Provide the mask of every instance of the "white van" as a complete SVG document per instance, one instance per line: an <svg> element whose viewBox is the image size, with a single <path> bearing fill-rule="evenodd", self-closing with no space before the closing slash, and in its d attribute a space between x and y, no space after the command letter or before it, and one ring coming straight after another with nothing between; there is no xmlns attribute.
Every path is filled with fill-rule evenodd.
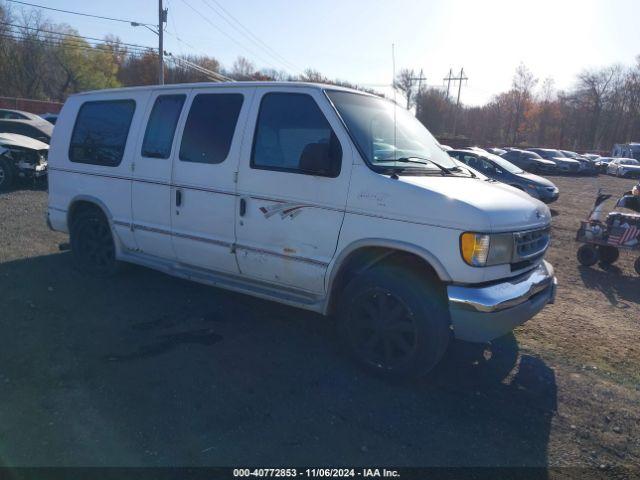
<svg viewBox="0 0 640 480"><path fill-rule="evenodd" d="M237 83L152 86L90 92L69 97L59 117L50 147L48 223L53 230L69 232L74 261L81 270L100 276L114 273L121 262L132 262L181 277L337 317L340 334L358 361L377 371L410 376L427 373L441 358L451 338L483 343L509 332L555 300L555 280L552 266L543 260L550 238L550 212L546 206L523 192L478 175L451 159L426 129L409 113L378 97L334 86L297 83Z"/></svg>

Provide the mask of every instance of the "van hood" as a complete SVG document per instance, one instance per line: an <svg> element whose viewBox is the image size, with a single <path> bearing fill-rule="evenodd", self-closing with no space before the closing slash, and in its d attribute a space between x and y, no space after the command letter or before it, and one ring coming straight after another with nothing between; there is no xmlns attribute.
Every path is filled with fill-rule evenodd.
<svg viewBox="0 0 640 480"><path fill-rule="evenodd" d="M444 227L460 228L472 231L491 231L489 232L514 231L550 226L551 216L549 209L546 205L522 191L500 182L458 177L410 176L400 176L398 181L423 190L430 195L422 209L423 215L428 215L432 222Z"/></svg>

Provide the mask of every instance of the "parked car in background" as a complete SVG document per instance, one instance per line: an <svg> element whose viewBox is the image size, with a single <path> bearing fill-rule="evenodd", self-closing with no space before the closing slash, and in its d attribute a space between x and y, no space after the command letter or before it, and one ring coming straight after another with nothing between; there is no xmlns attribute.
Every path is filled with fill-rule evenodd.
<svg viewBox="0 0 640 480"><path fill-rule="evenodd" d="M42 116L40 117L52 124L55 125L56 122L58 117L58 114L48 113L46 113L39 116Z"/></svg>
<svg viewBox="0 0 640 480"><path fill-rule="evenodd" d="M618 176L616 177L635 178L640 177L640 163L638 160L631 158L615 158L608 164L607 171L608 174Z"/></svg>
<svg viewBox="0 0 640 480"><path fill-rule="evenodd" d="M490 153L497 155L502 155L508 151L506 150L495 147L490 147L485 150L488 151Z"/></svg>
<svg viewBox="0 0 640 480"><path fill-rule="evenodd" d="M17 110L0 109L0 133L9 133L23 135L49 144L53 130L53 125L39 116L31 113Z"/></svg>
<svg viewBox="0 0 640 480"><path fill-rule="evenodd" d="M588 158L577 153L572 151L560 150L560 151L565 157L570 158L576 160L580 163L579 173L587 175L597 175L598 171L594 164Z"/></svg>
<svg viewBox="0 0 640 480"><path fill-rule="evenodd" d="M7 120L35 120L39 118L38 116L29 112L19 110L7 109L0 109L0 119Z"/></svg>
<svg viewBox="0 0 640 480"><path fill-rule="evenodd" d="M489 153L483 154L475 150L467 149L469 150L454 150L448 151L449 155L453 157L486 176L493 179L507 184L524 191L533 197L538 199L546 203L551 203L557 200L559 195L559 189L550 181L537 175L527 172L506 160L502 157Z"/></svg>
<svg viewBox="0 0 640 480"><path fill-rule="evenodd" d="M47 221L52 229L70 233L71 257L81 271L103 277L115 273L120 261L136 263L180 277L333 316L346 347L360 363L377 372L403 377L424 375L440 361L452 339L483 342L502 336L532 317L556 297L553 267L543 260L550 241L551 212L544 204L506 185L472 175L446 154L414 115L377 96L334 86L288 82L236 82L136 87L76 94L68 98L56 125L51 151Z"/></svg>
<svg viewBox="0 0 640 480"><path fill-rule="evenodd" d="M611 161L615 160L615 157L598 157L598 158L595 162L596 167L600 173L607 173L608 166Z"/></svg>
<svg viewBox="0 0 640 480"><path fill-rule="evenodd" d="M534 173L556 173L558 168L555 162L543 159L538 153L512 148L500 156L515 165L526 171Z"/></svg>
<svg viewBox="0 0 640 480"><path fill-rule="evenodd" d="M544 159L552 161L557 165L559 172L566 173L579 173L580 171L581 165L579 161L566 157L560 150L541 148L530 148L526 150L539 154Z"/></svg>
<svg viewBox="0 0 640 480"><path fill-rule="evenodd" d="M39 178L47 175L47 158L49 147L46 143L24 136L16 134L0 134L0 191L4 191L10 188L14 183L17 178Z"/></svg>
<svg viewBox="0 0 640 480"><path fill-rule="evenodd" d="M582 156L593 162L596 162L600 157L600 155L593 153L583 153Z"/></svg>

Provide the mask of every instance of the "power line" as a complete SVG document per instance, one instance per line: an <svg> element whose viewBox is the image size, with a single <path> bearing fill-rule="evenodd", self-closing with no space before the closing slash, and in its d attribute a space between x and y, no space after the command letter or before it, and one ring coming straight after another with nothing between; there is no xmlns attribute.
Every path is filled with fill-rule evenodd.
<svg viewBox="0 0 640 480"><path fill-rule="evenodd" d="M195 70L208 76L212 79L216 81L232 81L234 80L221 74L205 68L199 65L189 61L183 58L173 56L170 52L165 52L166 56L176 64L180 63L187 67Z"/></svg>
<svg viewBox="0 0 640 480"><path fill-rule="evenodd" d="M17 40L35 41L55 43L61 46L73 47L104 51L104 47L110 47L116 44L82 42L78 39L70 38L43 38L37 35L31 35L26 33L7 30L7 31L1 33L7 37L10 37ZM153 49L134 47L127 47L122 51L145 54L151 52L156 53Z"/></svg>
<svg viewBox="0 0 640 480"><path fill-rule="evenodd" d="M250 54L264 62L272 67L269 61L265 61L265 59L257 54L253 51L234 38L215 24L206 16L198 10L185 0L181 1L186 5L214 28L224 35L237 45L250 53Z"/></svg>
<svg viewBox="0 0 640 480"><path fill-rule="evenodd" d="M242 24L238 19L229 12L216 0L212 0L217 7L216 9L210 4L208 0L202 0L204 4L208 7L234 29L275 60L283 65L287 69L291 69L295 71L300 69L296 66L287 60L259 38L249 29Z"/></svg>
<svg viewBox="0 0 640 480"><path fill-rule="evenodd" d="M59 32L33 27L24 26L5 22L0 22L0 25L5 25L13 27L19 29L23 29L67 37L82 39L90 41L98 41L106 44L109 43L107 40L97 38L62 32ZM123 45L131 47L138 47L148 49L154 48L153 47L142 45L117 41L116 43L119 45Z"/></svg>
<svg viewBox="0 0 640 480"><path fill-rule="evenodd" d="M67 10L44 6L36 4L26 2L19 0L7 0L7 1L18 4L25 5L37 8L60 12L70 14L94 18L125 23L131 24L134 23L141 25L150 26L154 26L154 25L136 21L104 16L97 15L74 11Z"/></svg>
<svg viewBox="0 0 640 480"><path fill-rule="evenodd" d="M96 53L110 53L104 49L96 48L103 46L108 46L108 44L102 44L96 45L76 43L68 43L63 39L45 39L34 36L29 36L15 32L0 32L0 37L18 41L31 42L31 43L35 42L48 45L54 47L67 47L89 51ZM146 50L138 49L132 49L122 52L128 56L141 56L149 54L157 54L153 49Z"/></svg>

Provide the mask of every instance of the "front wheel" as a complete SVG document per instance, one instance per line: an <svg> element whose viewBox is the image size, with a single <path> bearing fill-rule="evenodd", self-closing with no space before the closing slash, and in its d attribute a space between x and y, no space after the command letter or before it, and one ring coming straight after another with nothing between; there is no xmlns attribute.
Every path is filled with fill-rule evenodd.
<svg viewBox="0 0 640 480"><path fill-rule="evenodd" d="M117 271L119 264L116 258L115 244L108 221L101 212L91 210L80 214L73 220L70 231L70 240L72 253L75 264L80 271L94 276L103 277L112 275Z"/></svg>
<svg viewBox="0 0 640 480"><path fill-rule="evenodd" d="M338 328L342 341L356 361L370 370L394 377L419 377L425 375L440 361L446 350L450 335L448 309L443 292L432 282L420 275L400 266L382 264L372 268L354 278L343 291L338 309Z"/></svg>
<svg viewBox="0 0 640 480"><path fill-rule="evenodd" d="M594 246L586 244L580 247L577 252L577 258L580 264L584 266L591 266L596 264L598 260L598 252Z"/></svg>

